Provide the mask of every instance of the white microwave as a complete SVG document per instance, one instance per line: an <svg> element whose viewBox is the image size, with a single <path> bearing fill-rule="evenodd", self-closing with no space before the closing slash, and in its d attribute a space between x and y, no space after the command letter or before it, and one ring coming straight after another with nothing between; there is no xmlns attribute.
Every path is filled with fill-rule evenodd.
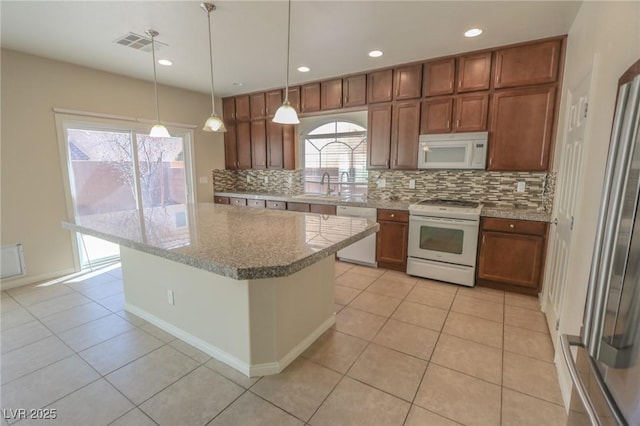
<svg viewBox="0 0 640 426"><path fill-rule="evenodd" d="M418 169L485 169L486 165L488 132L475 132L473 133L461 133L439 134L420 135L419 139L418 158Z"/></svg>

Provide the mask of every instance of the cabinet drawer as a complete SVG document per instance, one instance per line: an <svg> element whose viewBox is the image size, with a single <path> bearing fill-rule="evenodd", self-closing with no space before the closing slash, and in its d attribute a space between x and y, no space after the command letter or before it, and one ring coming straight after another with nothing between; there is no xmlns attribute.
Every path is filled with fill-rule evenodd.
<svg viewBox="0 0 640 426"><path fill-rule="evenodd" d="M484 218L482 227L483 231L492 231L523 234L538 235L542 236L545 234L547 225L545 222L529 221L504 219L492 218Z"/></svg>
<svg viewBox="0 0 640 426"><path fill-rule="evenodd" d="M266 203L266 208L271 209L281 210L285 210L286 208L286 202L282 201L275 201L267 200Z"/></svg>
<svg viewBox="0 0 640 426"><path fill-rule="evenodd" d="M293 211L304 212L309 212L310 210L310 205L307 203L288 202L287 205L287 210Z"/></svg>
<svg viewBox="0 0 640 426"><path fill-rule="evenodd" d="M265 200L248 199L247 201L247 205L248 207L257 208L265 208Z"/></svg>
<svg viewBox="0 0 640 426"><path fill-rule="evenodd" d="M243 198L237 198L231 197L229 198L231 206L232 205L241 206L246 206L247 204L247 200Z"/></svg>
<svg viewBox="0 0 640 426"><path fill-rule="evenodd" d="M310 211L311 213L315 213L329 215L336 215L336 206L334 205L316 204L310 204Z"/></svg>
<svg viewBox="0 0 640 426"><path fill-rule="evenodd" d="M229 197L221 196L214 196L214 203L221 204L230 204L230 200Z"/></svg>
<svg viewBox="0 0 640 426"><path fill-rule="evenodd" d="M385 210L379 209L377 213L377 217L378 221L387 221L408 223L409 219L409 212L400 210Z"/></svg>

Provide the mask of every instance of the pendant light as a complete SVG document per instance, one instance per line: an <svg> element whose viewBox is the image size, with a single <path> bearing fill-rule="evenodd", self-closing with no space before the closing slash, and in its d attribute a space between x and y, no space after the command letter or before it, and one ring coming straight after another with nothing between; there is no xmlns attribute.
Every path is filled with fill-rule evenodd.
<svg viewBox="0 0 640 426"><path fill-rule="evenodd" d="M227 132L223 121L215 112L214 90L213 71L213 58L210 13L217 8L211 3L201 3L200 5L207 14L208 22L208 30L209 48L210 64L211 86L211 92L212 114L206 121L203 128L204 131L215 132Z"/></svg>
<svg viewBox="0 0 640 426"><path fill-rule="evenodd" d="M290 11L291 7L291 0L288 0L288 22L287 45L287 58L285 96L284 102L277 110L272 121L276 123L285 124L300 124L295 108L290 103L288 99L289 79L290 34L290 21L291 15Z"/></svg>
<svg viewBox="0 0 640 426"><path fill-rule="evenodd" d="M150 137L166 138L171 137L168 131L165 126L161 125L159 119L159 104L158 100L157 79L156 71L155 50L154 38L160 34L152 29L150 29L145 32L151 38L152 50L153 65L154 77L154 86L156 106L156 124L152 128L149 134Z"/></svg>

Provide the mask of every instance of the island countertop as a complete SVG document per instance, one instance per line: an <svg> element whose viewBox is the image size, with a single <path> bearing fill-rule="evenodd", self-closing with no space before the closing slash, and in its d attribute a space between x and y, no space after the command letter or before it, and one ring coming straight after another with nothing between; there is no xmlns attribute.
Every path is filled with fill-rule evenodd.
<svg viewBox="0 0 640 426"><path fill-rule="evenodd" d="M83 216L73 221L63 221L62 226L68 229L221 275L240 280L281 277L290 275L379 230L379 225L366 219L264 209L253 209L217 204L199 203L147 208L142 211L132 210Z"/></svg>

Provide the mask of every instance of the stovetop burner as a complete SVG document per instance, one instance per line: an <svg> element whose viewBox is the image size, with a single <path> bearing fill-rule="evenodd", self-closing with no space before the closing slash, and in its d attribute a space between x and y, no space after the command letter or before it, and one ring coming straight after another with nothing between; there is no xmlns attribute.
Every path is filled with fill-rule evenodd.
<svg viewBox="0 0 640 426"><path fill-rule="evenodd" d="M419 205L423 205L444 206L451 207L472 208L476 208L480 205L478 202L458 200L444 199L426 199L428 200L423 200L417 203Z"/></svg>

